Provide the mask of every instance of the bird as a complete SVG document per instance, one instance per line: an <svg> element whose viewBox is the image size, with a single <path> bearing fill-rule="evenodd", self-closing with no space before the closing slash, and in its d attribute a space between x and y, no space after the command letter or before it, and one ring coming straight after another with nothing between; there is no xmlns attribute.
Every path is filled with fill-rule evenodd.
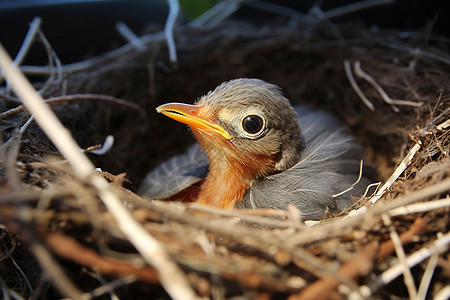
<svg viewBox="0 0 450 300"><path fill-rule="evenodd" d="M362 148L334 116L327 112L303 105L293 107L278 86L256 78L237 78L223 83L197 100L194 104L168 103L156 108L157 112L189 126L198 143L194 144L183 154L173 157L149 173L144 179L139 190L140 195L154 199L166 199L178 201L190 201L223 209L244 208L266 208L285 209L292 204L300 211L302 220L321 220L326 213L337 213L354 205L354 197L363 194L373 175L373 168L364 167L361 175Z"/></svg>

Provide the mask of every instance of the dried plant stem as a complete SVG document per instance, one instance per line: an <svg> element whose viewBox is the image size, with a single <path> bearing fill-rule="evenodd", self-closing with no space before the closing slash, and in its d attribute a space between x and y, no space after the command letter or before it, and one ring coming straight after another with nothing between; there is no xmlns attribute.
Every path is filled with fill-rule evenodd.
<svg viewBox="0 0 450 300"><path fill-rule="evenodd" d="M372 268L378 247L378 242L372 242L364 247L357 256L352 259L341 266L338 271L341 275L354 280L369 273ZM329 276L313 283L308 286L297 295L292 295L288 300L302 300L309 299L313 300L322 299L328 299L330 295L330 292L337 288L340 282L336 280L333 276Z"/></svg>
<svg viewBox="0 0 450 300"><path fill-rule="evenodd" d="M350 63L348 60L344 60L344 67L346 75L352 87L356 93L362 101L371 111L375 110L374 106L370 101L364 94L356 82L356 81L353 76L351 69Z"/></svg>
<svg viewBox="0 0 450 300"><path fill-rule="evenodd" d="M196 297L184 274L168 255L161 243L155 239L138 224L129 211L110 189L105 179L97 175L93 175L94 167L85 155L79 151L80 148L59 121L40 96L34 89L17 67L13 65L11 60L1 44L0 46L0 66L15 92L23 101L33 115L40 126L66 158L67 158L80 178L87 180L93 184L96 188L100 197L111 213L117 221L120 228L142 255L146 261L156 268L158 272L162 284L169 294L176 299L195 299Z"/></svg>
<svg viewBox="0 0 450 300"><path fill-rule="evenodd" d="M434 184L420 190L412 192L396 198L396 200L394 201L383 203L378 205L373 208L372 213L376 215L386 212L388 212L395 208L401 207L436 195L446 192L450 190L450 178L446 178L440 182Z"/></svg>
<svg viewBox="0 0 450 300"><path fill-rule="evenodd" d="M82 293L67 277L64 272L58 264L57 265L49 252L42 244L34 243L31 247L32 252L39 262L43 270L45 270L47 275L55 285L58 290L65 296L75 300L82 299Z"/></svg>
<svg viewBox="0 0 450 300"><path fill-rule="evenodd" d="M323 15L321 19L329 19L348 14L373 7L378 6L394 3L394 0L367 0L365 1L360 1L347 5L342 6L323 12Z"/></svg>
<svg viewBox="0 0 450 300"><path fill-rule="evenodd" d="M434 298L434 300L446 300L450 299L450 285L446 285L443 289L438 292Z"/></svg>
<svg viewBox="0 0 450 300"><path fill-rule="evenodd" d="M169 51L169 56L170 62L174 65L176 65L178 61L177 58L177 54L173 30L174 32L174 26L179 13L179 5L178 0L168 0L169 4L169 12L165 25L164 31L167 44Z"/></svg>
<svg viewBox="0 0 450 300"><path fill-rule="evenodd" d="M410 268L416 265L431 256L437 253L440 253L446 249L450 243L450 233L448 233L434 241L432 245L426 248L422 248L405 259L409 268ZM377 290L381 287L387 284L399 276L403 271L403 266L400 262L394 266L383 272L375 281L370 284L370 288L372 292Z"/></svg>
<svg viewBox="0 0 450 300"><path fill-rule="evenodd" d="M417 295L417 290L414 281L413 276L406 260L406 255L404 249L403 249L401 240L393 225L389 216L385 212L381 217L385 225L385 226L389 227L391 240L394 246L395 251L401 265L403 269L404 282L407 288L409 295L411 299L416 299Z"/></svg>
<svg viewBox="0 0 450 300"><path fill-rule="evenodd" d="M376 203L392 185L404 171L411 162L412 159L420 148L421 146L420 144L416 143L411 149L396 169L386 182L383 185L379 190L369 201L372 204Z"/></svg>
<svg viewBox="0 0 450 300"><path fill-rule="evenodd" d="M45 236L45 240L51 249L60 256L71 260L80 264L97 270L106 275L118 275L123 276L132 275L141 280L151 283L157 283L159 282L157 274L155 270L146 266L139 267L135 266L130 263L119 260L106 257L103 257L93 250L85 247L80 244L74 239L59 233L47 233Z"/></svg>
<svg viewBox="0 0 450 300"><path fill-rule="evenodd" d="M118 98L110 96L105 95L89 94L75 94L73 95L69 95L57 97L49 98L43 101L48 104L52 104L62 102L80 100L90 100L103 101L110 102L129 107L141 112L143 111L142 107L132 102ZM0 120L2 120L18 113L22 112L26 110L26 106L22 104L16 107L2 113L0 113Z"/></svg>
<svg viewBox="0 0 450 300"><path fill-rule="evenodd" d="M450 199L446 198L447 199L442 199L420 203L413 204L396 208L389 211L387 213L391 216L405 215L410 214L429 211L446 207L450 207Z"/></svg>
<svg viewBox="0 0 450 300"><path fill-rule="evenodd" d="M142 51L146 48L145 47L140 38L123 22L118 22L116 25L116 29L127 41L135 46L138 51Z"/></svg>
<svg viewBox="0 0 450 300"><path fill-rule="evenodd" d="M421 102L416 102L405 100L394 100L390 98L381 86L377 83L373 77L366 73L362 70L360 61L355 61L354 66L354 70L356 75L365 80L376 89L376 90L385 102L391 105L393 110L397 113L399 111L397 107L394 106L397 105L403 105L408 106L419 107L423 105L423 103Z"/></svg>
<svg viewBox="0 0 450 300"><path fill-rule="evenodd" d="M419 300L425 300L430 284L432 278L438 261L439 255L436 253L431 256L428 263L422 278L417 295L416 299Z"/></svg>

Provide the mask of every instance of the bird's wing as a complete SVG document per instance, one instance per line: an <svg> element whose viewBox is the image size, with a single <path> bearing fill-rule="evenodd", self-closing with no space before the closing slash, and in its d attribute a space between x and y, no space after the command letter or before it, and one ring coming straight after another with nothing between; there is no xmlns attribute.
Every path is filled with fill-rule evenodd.
<svg viewBox="0 0 450 300"><path fill-rule="evenodd" d="M237 207L257 208L266 207L285 209L289 203L301 209L303 219L321 219L326 210L339 211L348 207L353 203L350 195L361 195L368 183L367 179L363 178L350 193L346 193L341 196L333 196L349 188L357 179L359 174L360 160L362 153L361 147L354 142L352 136L346 133L344 129L334 117L324 111L317 111L305 106L295 108L297 112L299 121L306 146L302 154L302 159L293 167L281 173L269 176L262 180L257 181L246 194L243 201Z"/></svg>
<svg viewBox="0 0 450 300"><path fill-rule="evenodd" d="M146 175L139 190L139 194L143 196L159 199L166 199L195 184L203 180L206 176L208 172L208 161L206 156L201 150L198 144L194 144L183 154L174 157L163 163Z"/></svg>

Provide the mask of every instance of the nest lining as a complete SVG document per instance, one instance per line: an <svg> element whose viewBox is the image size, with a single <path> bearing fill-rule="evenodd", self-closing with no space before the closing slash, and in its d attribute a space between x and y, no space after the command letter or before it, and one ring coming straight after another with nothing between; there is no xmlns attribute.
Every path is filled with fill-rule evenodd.
<svg viewBox="0 0 450 300"><path fill-rule="evenodd" d="M108 133L117 140L110 152L102 157L90 156L96 165L105 171L116 192L145 230L162 243L170 258L179 265L195 293L203 297L228 298L238 296L257 298L340 298L352 295L376 298L408 297L417 288L429 268L435 271L428 288L428 297L437 296L450 276L447 246L424 257L422 263L399 271L404 273L405 283L396 275L388 282L379 281L392 273L403 251L410 257L447 237L449 225L447 189L438 185L449 178L449 136L448 125L449 93L449 66L441 61L448 57L438 51L448 43L434 38L435 46L421 52L415 50L425 37L418 31L405 39L395 32L381 32L375 35L364 30L347 32L345 23L340 28L343 39L331 41L321 34L320 28L281 24L259 28L247 22L226 22L212 29L195 29L185 26L176 30L178 61L177 69L171 67L165 43L149 42L145 51L133 50L123 55L97 59L83 70L62 73L63 81L52 81L43 94L45 98L76 94L100 94L127 100L142 107L146 117L119 102L91 101L65 101L51 107L83 148L100 143ZM146 173L160 162L183 149L193 141L184 128L155 115L155 106L170 101L190 102L223 81L239 77L257 77L279 85L293 104L307 103L335 113L346 123L366 150L366 160L378 166L382 182L386 181L414 145L419 145L397 178L393 179L381 201L366 214L341 220L328 219L309 229L294 219L295 211L256 210L226 211L142 199L132 192ZM145 263L99 198L97 190L88 182L79 179L61 159L54 146L36 125L32 124L21 136L8 127L3 130L4 140L13 139L2 148L1 209L3 255L1 277L5 287L26 297L38 293L44 298L53 298L57 292L38 276L45 271L59 292L66 295L79 295L80 289L94 297L111 287L119 297L167 297L161 287L157 271ZM392 98L424 103L420 106L390 106L371 83L355 75L356 62ZM349 63L358 86L375 107L373 111L366 107L351 86L344 67L345 60ZM401 212L397 206L411 202L415 194L418 201L425 200L441 208L417 208L415 212ZM355 208L371 207L369 198L357 202ZM42 268L38 268L30 253L35 256ZM15 106L5 99L4 107ZM16 117L14 126L23 121Z"/></svg>

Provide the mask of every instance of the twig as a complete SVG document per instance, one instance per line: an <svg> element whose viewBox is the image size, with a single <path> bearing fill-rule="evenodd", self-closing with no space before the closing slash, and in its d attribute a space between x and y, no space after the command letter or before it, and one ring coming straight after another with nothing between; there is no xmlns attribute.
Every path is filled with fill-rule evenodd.
<svg viewBox="0 0 450 300"><path fill-rule="evenodd" d="M74 63L68 64L62 66L62 70L64 73L68 73L86 70L96 65L115 58L121 56L128 54L135 50L135 45L128 43L121 47L117 48L113 50L86 60ZM21 66L20 68L25 74L36 75L48 75L50 71L48 66ZM164 32L158 32L141 37L141 39L143 44L146 45L155 42L162 41L165 39Z"/></svg>
<svg viewBox="0 0 450 300"><path fill-rule="evenodd" d="M114 138L112 135L108 135L105 140L103 144L100 148L92 149L86 149L86 152L98 155L103 155L110 151L114 143Z"/></svg>
<svg viewBox="0 0 450 300"><path fill-rule="evenodd" d="M445 250L450 243L450 233L447 233L432 243L429 247L420 249L405 259L409 268L411 268L429 257L437 253L440 253ZM378 290L381 287L389 283L396 278L402 273L403 267L401 263L399 263L385 271L374 281L369 285L371 291L374 292Z"/></svg>
<svg viewBox="0 0 450 300"><path fill-rule="evenodd" d="M338 273L347 278L354 280L369 273L372 268L378 247L378 242L372 242L364 247L357 256L344 264L339 269ZM287 299L291 300L302 299L302 300L309 299L313 300L320 299L328 299L330 296L330 292L336 289L340 282L331 276L319 280L309 285L297 295L293 295Z"/></svg>
<svg viewBox="0 0 450 300"><path fill-rule="evenodd" d="M90 298L88 299L96 298L104 294L112 292L115 289L121 286L129 284L134 282L136 278L135 276L131 275L126 277L117 279L113 281L103 285L97 288L90 292L83 295L84 298Z"/></svg>
<svg viewBox="0 0 450 300"><path fill-rule="evenodd" d="M44 46L45 47L48 54L49 67L50 71L50 75L43 87L39 90L40 95L41 94L48 89L48 88L53 82L57 83L61 82L62 78L62 66L61 62L59 58L44 34L40 29L39 32L39 37ZM56 74L58 74L57 79L58 80L54 81L55 76L55 72L53 72L53 62L55 63L56 67Z"/></svg>
<svg viewBox="0 0 450 300"><path fill-rule="evenodd" d="M379 94L385 102L391 105L393 110L397 113L399 111L397 107L394 106L397 105L403 105L408 106L419 107L423 105L423 103L421 102L416 102L405 100L395 100L391 99L383 89L373 78L373 77L363 71L360 64L360 61L355 61L354 66L354 70L356 75L365 80L374 87Z"/></svg>
<svg viewBox="0 0 450 300"><path fill-rule="evenodd" d="M82 292L69 280L64 272L58 264L54 260L49 252L42 244L34 243L31 247L32 252L38 261L43 270L45 270L46 274L51 280L55 285L58 290L64 295L72 299L82 299Z"/></svg>
<svg viewBox="0 0 450 300"><path fill-rule="evenodd" d="M233 13L239 9L241 2L244 2L246 0L230 0L228 1L223 1L219 2L214 6L210 9L189 23L189 25L196 28L200 28L200 27L209 29L214 27Z"/></svg>
<svg viewBox="0 0 450 300"><path fill-rule="evenodd" d="M420 212L424 212L439 209L441 208L450 206L450 198L445 198L447 199L442 199L420 203L413 204L396 208L391 210L387 212L390 216L394 216L411 214Z"/></svg>
<svg viewBox="0 0 450 300"><path fill-rule="evenodd" d="M425 300L430 284L432 278L438 261L439 255L435 254L430 257L430 258L426 268L422 277L422 278L417 295L416 299L419 300Z"/></svg>
<svg viewBox="0 0 450 300"><path fill-rule="evenodd" d="M177 54L176 47L174 39L174 34L173 34L175 22L178 16L179 12L179 4L178 0L168 0L169 4L169 12L165 25L164 31L167 44L169 52L169 55L170 61L172 65L176 65L178 61L177 58Z"/></svg>
<svg viewBox="0 0 450 300"><path fill-rule="evenodd" d="M123 22L119 22L117 23L116 24L116 29L122 37L126 39L127 41L128 42L134 45L138 51L142 51L146 49L140 38Z"/></svg>
<svg viewBox="0 0 450 300"><path fill-rule="evenodd" d="M417 218L407 231L403 232L400 236L401 245L405 245L413 242L417 235L421 234L428 226L422 218ZM392 240L387 240L381 244L376 257L377 262L381 262L384 258L391 254L395 251L395 247Z"/></svg>
<svg viewBox="0 0 450 300"><path fill-rule="evenodd" d="M9 254L7 255L9 259L13 264L16 269L25 282L26 285L31 296L33 293L33 288L29 280L26 275L17 263L15 259ZM3 252L2 255L3 257Z"/></svg>
<svg viewBox="0 0 450 300"><path fill-rule="evenodd" d="M40 17L35 17L30 24L30 27L19 51L15 58L13 63L16 65L21 65L23 61L28 53L40 29L40 27L42 23L42 21ZM3 73L4 72L0 73L0 83L3 78Z"/></svg>
<svg viewBox="0 0 450 300"><path fill-rule="evenodd" d="M450 119L447 120L439 125L435 127L437 128L435 129L442 130L443 130L449 127L450 125Z"/></svg>
<svg viewBox="0 0 450 300"><path fill-rule="evenodd" d="M350 191L354 188L354 186L358 184L362 177L363 169L363 161L361 158L360 165L359 174L357 179L356 180L350 187L339 193L332 195L333 198L340 196Z"/></svg>
<svg viewBox="0 0 450 300"><path fill-rule="evenodd" d="M356 93L365 105L372 111L376 110L375 109L373 105L370 101L364 94L357 84L356 81L353 76L351 69L350 63L348 60L344 60L344 67L346 75L352 87Z"/></svg>
<svg viewBox="0 0 450 300"><path fill-rule="evenodd" d="M275 227L282 228L294 228L300 230L306 229L302 223L295 222L283 221L275 219L270 219L263 217L268 215L271 216L280 216L285 217L289 214L285 211L276 212L275 210L267 211L264 210L262 216L254 215L259 213L258 210L254 211L242 211L241 209L237 210L227 210L219 209L212 207L197 205L193 205L188 208L190 209L194 209L198 211L207 212L217 215L222 216L233 217L238 218L244 221L249 222L263 226Z"/></svg>
<svg viewBox="0 0 450 300"><path fill-rule="evenodd" d="M416 57L424 56L422 57L424 57L433 59L444 63L448 65L450 65L450 59L437 54L432 52L425 51L419 48L414 48L396 44L395 44L391 42L387 43L383 43L383 45L392 49L407 52Z"/></svg>
<svg viewBox="0 0 450 300"><path fill-rule="evenodd" d="M129 107L141 112L143 111L142 107L132 102L118 98L110 96L105 95L89 94L76 94L72 95L69 95L49 98L43 101L48 104L52 104L62 102L80 100L95 100L115 103L121 105ZM23 104L18 106L0 114L0 121L11 116L22 112L26 110L26 106Z"/></svg>
<svg viewBox="0 0 450 300"><path fill-rule="evenodd" d="M371 204L375 204L384 194L404 171L408 166L411 162L412 159L420 148L421 146L420 144L416 143L411 149L396 169L393 173L383 185L380 189L369 201Z"/></svg>
<svg viewBox="0 0 450 300"><path fill-rule="evenodd" d="M405 205L409 204L446 192L450 190L450 177L443 180L420 190L412 192L396 198L396 200L389 202L380 204L374 207L373 214L380 214Z"/></svg>
<svg viewBox="0 0 450 300"><path fill-rule="evenodd" d="M73 261L81 265L89 267L93 269L99 270L100 273L108 275L116 275L125 276L132 275L141 280L151 283L159 283L158 276L155 270L146 266L138 267L123 261L106 257L103 257L93 250L85 247L80 244L74 239L59 233L46 233L44 238L47 244L54 252L60 256Z"/></svg>
<svg viewBox="0 0 450 300"><path fill-rule="evenodd" d="M409 293L410 299L416 299L417 291L411 271L406 261L406 255L402 246L402 243L398 234L395 229L395 228L392 224L390 217L385 213L381 215L384 225L389 227L390 235L391 240L394 246L395 251L403 270L403 279Z"/></svg>
<svg viewBox="0 0 450 300"><path fill-rule="evenodd" d="M447 285L443 288L435 295L434 300L448 300L450 297L450 285Z"/></svg>
<svg viewBox="0 0 450 300"><path fill-rule="evenodd" d="M361 1L357 2L347 5L342 6L323 12L323 16L322 16L321 20L333 18L338 17L358 11L378 6L394 3L394 0L368 0L366 1Z"/></svg>
<svg viewBox="0 0 450 300"><path fill-rule="evenodd" d="M272 252L284 251L292 254L293 257L299 260L307 262L310 271L321 276L326 276L331 272L336 279L349 285L353 285L347 279L334 272L334 267L330 265L325 265L321 260L317 258L309 252L303 249L298 247L293 250L284 240L280 240L274 243L274 240L278 238L269 232L264 232L267 234L259 234L261 231L252 230L246 226L226 226L223 224L217 224L201 218L193 218L186 214L186 208L179 206L170 206L171 210L167 205L163 205L157 201L153 202L144 201L141 197L136 197L134 203L175 219L187 224L229 237L235 241L247 246L263 252L272 257L275 254Z"/></svg>
<svg viewBox="0 0 450 300"><path fill-rule="evenodd" d="M97 175L93 175L94 167L85 155L79 151L79 147L49 108L39 94L38 95L34 89L17 67L13 65L11 60L2 46L0 44L0 65L16 94L21 98L35 118L38 123L56 146L69 161L75 171L81 179L88 180L97 190L100 197L117 222L119 227L148 263L155 267L158 272L162 284L168 293L175 299L195 299L196 297L184 274L168 255L161 243L155 239L134 219L129 211L110 189L105 179Z"/></svg>

